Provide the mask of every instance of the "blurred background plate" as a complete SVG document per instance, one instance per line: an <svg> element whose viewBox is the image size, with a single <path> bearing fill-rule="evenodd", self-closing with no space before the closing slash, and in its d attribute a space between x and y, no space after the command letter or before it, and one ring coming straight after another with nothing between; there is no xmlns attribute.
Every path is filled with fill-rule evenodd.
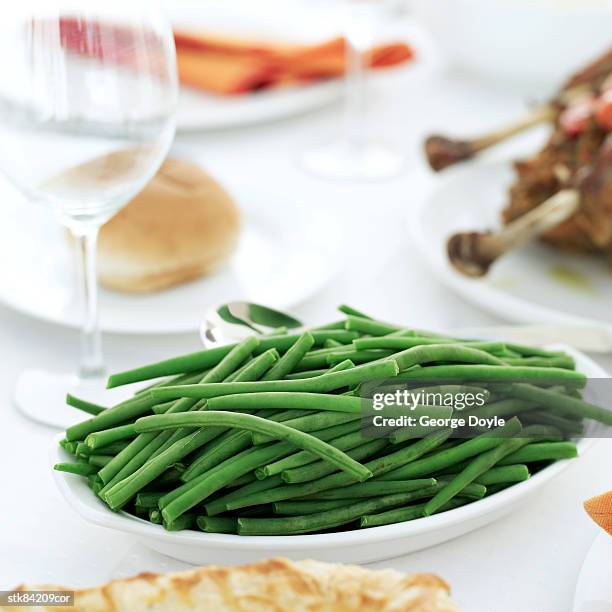
<svg viewBox="0 0 612 612"><path fill-rule="evenodd" d="M312 209L297 198L268 193L247 185L235 185L230 190L242 212L243 226L238 249L228 264L212 276L157 293L137 295L120 293L102 289L100 293L101 328L106 332L144 334L149 333L175 333L196 331L206 308L231 299L243 299L285 309L298 304L321 289L339 272L342 262L342 233L332 217L327 218L324 224L318 223ZM72 327L79 327L80 313L75 293L74 268L67 238L49 212L25 202L3 178L0 184L0 196L5 212L0 228L0 301L16 310L40 319Z"/></svg>
<svg viewBox="0 0 612 612"><path fill-rule="evenodd" d="M507 190L513 178L511 163L501 163L474 163L469 166L448 171L444 177L437 178L429 197L424 198L420 210L412 211L409 225L413 230L414 241L434 272L442 282L462 295L465 299L506 320L525 323L541 322L567 324L595 323L612 326L612 272L603 259L565 253L538 243L531 244L500 259L484 279L472 279L461 275L449 265L446 254L446 241L451 234L463 230L482 230L499 227L501 211L507 200Z"/></svg>
<svg viewBox="0 0 612 612"><path fill-rule="evenodd" d="M607 49L611 45L612 17L612 0L410 0L415 14L432 32L451 64L490 82L526 92L530 95L550 94L572 73Z"/></svg>
<svg viewBox="0 0 612 612"><path fill-rule="evenodd" d="M223 35L295 43L314 43L342 34L342 16L339 3L332 0L324 4L316 0L287 2L283 0L261 0L254 12L252 0L208 0L204 2L196 0L164 0L165 8L175 28ZM342 97L343 89L341 80L266 90L237 96L217 96L183 87L181 93L176 126L182 131L220 129L270 121L304 113L337 101Z"/></svg>
<svg viewBox="0 0 612 612"><path fill-rule="evenodd" d="M610 576L612 565L612 537L606 533L600 533L593 543L585 559L577 582L573 612L612 612L612 583Z"/></svg>
<svg viewBox="0 0 612 612"><path fill-rule="evenodd" d="M277 120L301 114L323 107L341 99L343 92L343 83L339 80L298 86L266 90L230 97L216 96L184 87L181 90L177 115L177 130L182 131L213 130L238 127Z"/></svg>

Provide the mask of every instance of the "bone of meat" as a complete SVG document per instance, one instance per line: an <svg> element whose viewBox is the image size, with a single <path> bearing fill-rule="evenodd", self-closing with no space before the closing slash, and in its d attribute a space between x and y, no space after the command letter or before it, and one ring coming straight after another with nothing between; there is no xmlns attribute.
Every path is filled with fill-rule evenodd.
<svg viewBox="0 0 612 612"><path fill-rule="evenodd" d="M529 115L512 124L490 134L472 139L458 139L438 134L433 135L425 140L425 151L427 159L432 169L437 172L442 170L459 162L473 158L481 152L513 136L542 123L555 121L561 109L587 94L598 90L612 73L612 49L568 80L556 96L547 104L536 109Z"/></svg>
<svg viewBox="0 0 612 612"><path fill-rule="evenodd" d="M450 237L447 244L447 252L451 263L457 270L466 275L474 277L484 276L495 261L504 254L526 243L575 214L580 204L580 192L576 189L566 189L560 191L542 204L511 223L498 232L465 232L456 234Z"/></svg>
<svg viewBox="0 0 612 612"><path fill-rule="evenodd" d="M487 149L541 123L552 121L558 112L554 105L547 105L537 109L530 115L502 129L481 137L469 140L455 139L441 135L432 135L425 140L425 152L428 162L432 169L438 172L456 163L470 159Z"/></svg>

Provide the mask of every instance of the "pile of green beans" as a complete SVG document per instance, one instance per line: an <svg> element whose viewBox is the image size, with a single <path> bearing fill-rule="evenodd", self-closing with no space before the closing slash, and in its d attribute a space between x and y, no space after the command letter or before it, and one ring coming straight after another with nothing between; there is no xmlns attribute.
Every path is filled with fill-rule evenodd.
<svg viewBox="0 0 612 612"><path fill-rule="evenodd" d="M570 437L580 435L588 419L612 426L612 412L582 400L586 377L576 370L573 357L561 352L506 343L454 338L376 320L348 306L338 308L346 318L299 334L277 329L273 335L252 336L238 343L176 357L109 376L108 388L147 381L131 398L109 408L68 395L67 403L89 417L67 430L60 445L73 459L54 468L84 478L94 493L114 511L124 511L170 530L188 529L239 535L287 535L373 527L417 519L472 503L523 481L552 462L577 457L577 447ZM389 378L424 392L483 393L485 404L465 409L465 413L483 419L498 417L506 420L493 430L474 427L461 438L449 427L412 433L398 429L386 437L371 437L362 426L362 384ZM456 408L445 408L438 413L451 415Z"/></svg>

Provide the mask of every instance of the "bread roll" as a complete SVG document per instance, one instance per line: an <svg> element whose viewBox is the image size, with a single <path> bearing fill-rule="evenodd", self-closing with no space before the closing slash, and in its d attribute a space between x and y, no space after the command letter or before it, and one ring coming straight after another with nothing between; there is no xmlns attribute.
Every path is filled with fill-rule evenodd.
<svg viewBox="0 0 612 612"><path fill-rule="evenodd" d="M117 580L100 587L75 591L75 605L70 607L31 608L40 612L193 612L454 612L458 611L450 598L448 585L437 576L426 574L406 575L393 570L374 571L356 566L307 561L292 562L286 559L273 559L249 565L234 567L209 566L169 575L144 574L123 580ZM53 585L33 587L23 585L16 590L67 590Z"/></svg>
<svg viewBox="0 0 612 612"><path fill-rule="evenodd" d="M168 159L148 185L101 229L98 249L99 261L98 266L100 282L106 287L128 292L147 292L160 290L210 273L226 260L236 247L240 226L240 219L237 207L224 189L198 166L192 163Z"/></svg>

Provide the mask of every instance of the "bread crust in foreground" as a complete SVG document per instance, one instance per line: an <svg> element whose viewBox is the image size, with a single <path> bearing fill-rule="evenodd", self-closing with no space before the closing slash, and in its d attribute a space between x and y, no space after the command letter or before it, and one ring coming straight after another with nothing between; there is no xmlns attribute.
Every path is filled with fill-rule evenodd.
<svg viewBox="0 0 612 612"><path fill-rule="evenodd" d="M308 561L295 562L280 558L237 567L210 566L167 575L146 573L127 579L113 581L100 587L75 591L75 607L31 608L39 612L190 612L194 611L213 612L458 612L449 595L449 587L442 579L430 574L405 575L394 570L375 571L356 566ZM46 585L37 587L21 586L15 590L69 590L55 586ZM15 608L0 608L9 611Z"/></svg>

